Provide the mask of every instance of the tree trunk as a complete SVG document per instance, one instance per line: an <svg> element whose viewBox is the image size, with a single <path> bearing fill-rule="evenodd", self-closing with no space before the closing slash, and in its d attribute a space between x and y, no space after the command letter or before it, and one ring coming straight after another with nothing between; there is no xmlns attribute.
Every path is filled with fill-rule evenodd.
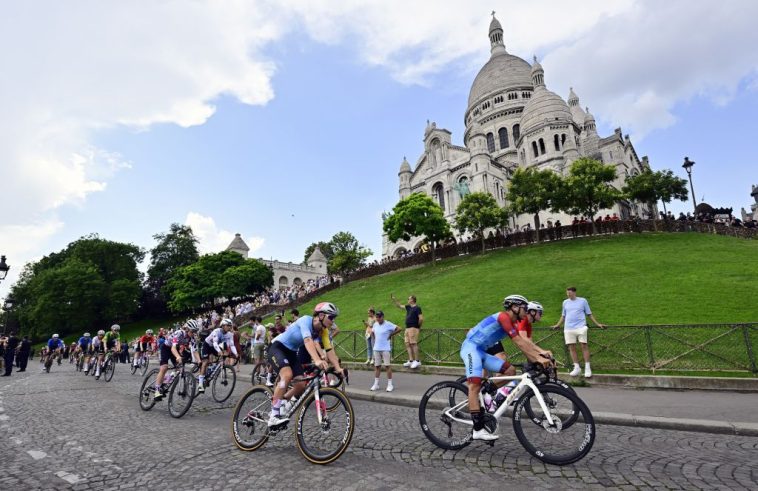
<svg viewBox="0 0 758 491"><path fill-rule="evenodd" d="M482 253L486 252L485 251L485 244L484 229L482 229L480 230L482 249Z"/></svg>
<svg viewBox="0 0 758 491"><path fill-rule="evenodd" d="M436 266L436 242L433 241L431 244L432 259L432 263L433 267Z"/></svg>
<svg viewBox="0 0 758 491"><path fill-rule="evenodd" d="M591 223L592 231L593 235L597 235L597 231L595 222L595 218L594 214L593 214L589 216Z"/></svg>
<svg viewBox="0 0 758 491"><path fill-rule="evenodd" d="M535 231L538 243L541 242L540 231L540 226L539 213L535 213L534 218L535 227Z"/></svg>

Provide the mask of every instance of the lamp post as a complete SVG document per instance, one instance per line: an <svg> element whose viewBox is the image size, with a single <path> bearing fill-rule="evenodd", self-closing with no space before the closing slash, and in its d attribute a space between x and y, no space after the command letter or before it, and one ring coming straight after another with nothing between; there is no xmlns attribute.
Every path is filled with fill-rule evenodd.
<svg viewBox="0 0 758 491"><path fill-rule="evenodd" d="M2 255L1 257L0 255L0 280L1 280L5 279L10 268L11 267L7 265L6 260L6 256Z"/></svg>
<svg viewBox="0 0 758 491"><path fill-rule="evenodd" d="M692 198L694 210L695 215L696 213L697 204L694 189L694 188L691 176L692 168L695 163L694 161L690 161L688 157L684 157L684 162L682 166L687 172L692 194Z"/></svg>
<svg viewBox="0 0 758 491"><path fill-rule="evenodd" d="M8 311L12 309L14 303L14 299L10 296L7 296L5 300L3 307L4 311Z"/></svg>

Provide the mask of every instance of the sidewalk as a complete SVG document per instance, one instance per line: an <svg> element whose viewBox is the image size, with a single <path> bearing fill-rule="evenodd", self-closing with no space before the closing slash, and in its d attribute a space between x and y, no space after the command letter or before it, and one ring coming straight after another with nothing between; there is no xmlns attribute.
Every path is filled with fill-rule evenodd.
<svg viewBox="0 0 758 491"><path fill-rule="evenodd" d="M714 433L758 436L758 412L756 406L758 395L750 393L717 392L692 390L682 391L673 390L611 388L607 387L577 387L576 391L592 411L596 423ZM372 371L350 370L350 384L346 390L351 398L412 407L416 409L425 390L438 381L454 380L457 376L431 375L408 373L393 373L394 391L390 393L386 392L386 372L381 375L381 390L374 392L369 390L374 380Z"/></svg>

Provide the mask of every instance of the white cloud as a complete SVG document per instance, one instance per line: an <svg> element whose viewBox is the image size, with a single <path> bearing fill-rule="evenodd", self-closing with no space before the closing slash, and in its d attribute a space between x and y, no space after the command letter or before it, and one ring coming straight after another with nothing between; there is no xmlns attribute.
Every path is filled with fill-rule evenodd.
<svg viewBox="0 0 758 491"><path fill-rule="evenodd" d="M235 236L235 233L227 230L219 229L214 219L195 212L189 212L185 220L185 224L191 227L199 242L198 247L201 254L222 252L231 243ZM243 239L250 249L248 257L254 257L254 253L262 248L265 242L265 238L254 236L243 236Z"/></svg>

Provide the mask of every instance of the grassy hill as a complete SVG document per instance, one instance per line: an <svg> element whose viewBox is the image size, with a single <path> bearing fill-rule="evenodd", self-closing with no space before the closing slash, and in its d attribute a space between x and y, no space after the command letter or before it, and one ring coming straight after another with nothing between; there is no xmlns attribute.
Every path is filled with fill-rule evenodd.
<svg viewBox="0 0 758 491"><path fill-rule="evenodd" d="M338 322L342 329L360 329L368 306L384 310L388 319L402 326L405 313L393 306L389 297L392 292L403 303L409 294L415 294L424 312L426 327L471 327L486 315L496 311L507 294L518 293L541 302L546 310L542 325L554 324L559 317L566 286L576 286L578 295L588 299L597 319L609 325L744 322L758 321L758 242L729 237L696 233L647 233L595 237L493 251L482 255L461 257L350 283L303 306L300 311L306 313L319 301L330 300L343 311Z"/></svg>

